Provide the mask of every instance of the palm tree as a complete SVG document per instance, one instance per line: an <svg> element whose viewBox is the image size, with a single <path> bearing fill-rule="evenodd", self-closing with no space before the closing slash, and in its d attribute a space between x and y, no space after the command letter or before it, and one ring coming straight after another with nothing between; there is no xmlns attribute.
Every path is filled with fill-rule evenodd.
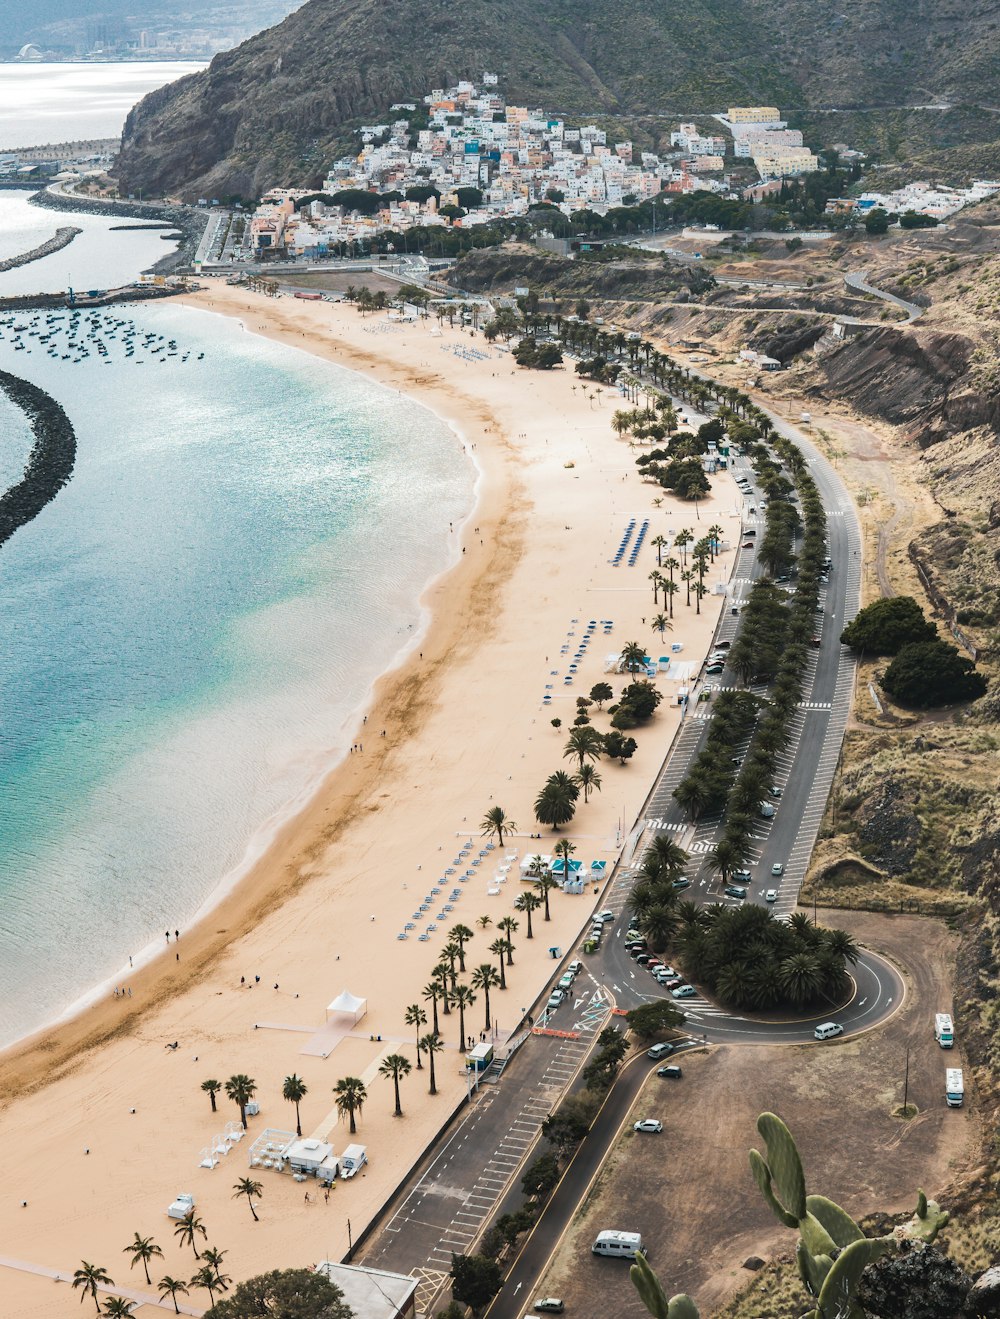
<svg viewBox="0 0 1000 1319"><path fill-rule="evenodd" d="M231 1279L222 1274L221 1269L226 1252L216 1248L206 1247L201 1256L207 1265L211 1266L215 1271L216 1277L220 1290L224 1291L228 1289Z"/></svg>
<svg viewBox="0 0 1000 1319"><path fill-rule="evenodd" d="M532 923L532 912L542 906L542 898L536 894L529 892L521 892L513 904L516 910L525 913L527 920L527 927L526 936L529 940L533 938Z"/></svg>
<svg viewBox="0 0 1000 1319"><path fill-rule="evenodd" d="M407 1057L398 1053L393 1053L385 1057L379 1068L380 1075L393 1081L395 1096L395 1105L394 1116L402 1116L400 1099L399 1082L400 1077L409 1075L412 1069L411 1063Z"/></svg>
<svg viewBox="0 0 1000 1319"><path fill-rule="evenodd" d="M646 662L646 649L637 642L626 642L620 654L620 661L624 668L633 674L645 668Z"/></svg>
<svg viewBox="0 0 1000 1319"><path fill-rule="evenodd" d="M669 605L668 612L671 619L673 616L673 596L679 589L674 579L674 573L681 568L681 564L674 557L669 557L665 561L663 566L668 570L668 576L663 583L662 587L665 599Z"/></svg>
<svg viewBox="0 0 1000 1319"><path fill-rule="evenodd" d="M450 1014L450 986L452 975L452 969L447 961L439 961L432 970L432 977L439 985L442 1004L445 1015Z"/></svg>
<svg viewBox="0 0 1000 1319"><path fill-rule="evenodd" d="M175 1279L165 1274L157 1284L157 1289L165 1299L168 1295L175 1305L175 1313L180 1314L177 1298L179 1295L184 1296L188 1295L188 1286L184 1281Z"/></svg>
<svg viewBox="0 0 1000 1319"><path fill-rule="evenodd" d="M579 790L570 782L566 784L553 782L551 776L536 798L534 805L535 819L541 824L549 825L555 830L571 821L575 813L575 794ZM593 728L585 730L597 733ZM574 732L584 730L574 728Z"/></svg>
<svg viewBox="0 0 1000 1319"><path fill-rule="evenodd" d="M695 578L694 572L690 570L686 570L681 573L681 579L684 583L686 588L686 601L687 607L690 607L691 593L691 588Z"/></svg>
<svg viewBox="0 0 1000 1319"><path fill-rule="evenodd" d="M506 990L505 967L505 956L508 944L506 940L502 938L497 938L489 947L489 951L498 957L499 977L499 986L501 990Z"/></svg>
<svg viewBox="0 0 1000 1319"><path fill-rule="evenodd" d="M563 754L563 758L577 758L581 768L586 760L596 761L603 752L603 737L594 727L587 725L571 728Z"/></svg>
<svg viewBox="0 0 1000 1319"><path fill-rule="evenodd" d="M299 1107L300 1102L307 1092L307 1086L301 1077L293 1073L285 1078L283 1083L282 1094L285 1100L294 1104L296 1111L296 1118L297 1134L301 1139L302 1133Z"/></svg>
<svg viewBox="0 0 1000 1319"><path fill-rule="evenodd" d="M499 928L503 930L505 935L507 946L506 956L508 968L513 965L513 952L512 935L519 929L519 924L517 920L510 916L506 916L497 923Z"/></svg>
<svg viewBox="0 0 1000 1319"><path fill-rule="evenodd" d="M576 849L575 845L571 843L568 839L563 839L558 843L554 849L555 854L563 861L563 876L564 880L568 880L570 876L570 866L571 858Z"/></svg>
<svg viewBox="0 0 1000 1319"><path fill-rule="evenodd" d="M201 1219L198 1218L193 1209L174 1226L174 1234L182 1244L190 1245L196 1259L200 1258L196 1242L196 1238L199 1233L203 1238L207 1238L207 1232Z"/></svg>
<svg viewBox="0 0 1000 1319"><path fill-rule="evenodd" d="M664 580L661 573L657 568L649 573L648 578L653 583L654 601L655 606L658 602L658 590L660 585Z"/></svg>
<svg viewBox="0 0 1000 1319"><path fill-rule="evenodd" d="M504 809L499 806L494 806L487 811L481 823L481 831L483 836L496 836L498 847L503 848L505 835L510 835L516 832L517 826L507 815Z"/></svg>
<svg viewBox="0 0 1000 1319"><path fill-rule="evenodd" d="M861 954L861 949L853 937L843 930L837 929L821 931L821 938L827 952L844 961L849 961L852 965L857 963Z"/></svg>
<svg viewBox="0 0 1000 1319"><path fill-rule="evenodd" d="M823 980L819 960L812 952L798 952L782 960L777 966L777 980L780 987L796 1008L801 1008L818 995L822 988Z"/></svg>
<svg viewBox="0 0 1000 1319"><path fill-rule="evenodd" d="M654 952L662 952L673 937L678 925L678 918L672 906L660 903L649 907L640 918L638 923L640 931L648 940Z"/></svg>
<svg viewBox="0 0 1000 1319"><path fill-rule="evenodd" d="M151 1285L148 1263L152 1258L163 1258L162 1251L152 1238L143 1238L136 1232L132 1243L123 1249L123 1253L131 1254L130 1268L140 1261L143 1263L147 1284Z"/></svg>
<svg viewBox="0 0 1000 1319"><path fill-rule="evenodd" d="M341 1116L348 1115L350 1124L349 1128L352 1135L356 1133L355 1113L360 1114L367 1097L366 1087L360 1079L355 1077L347 1077L339 1080L334 1088L336 1106Z"/></svg>
<svg viewBox="0 0 1000 1319"><path fill-rule="evenodd" d="M662 566L662 550L667 546L668 542L662 535L658 535L651 539L650 544L656 548L657 552L657 567Z"/></svg>
<svg viewBox="0 0 1000 1319"><path fill-rule="evenodd" d="M449 939L457 944L459 949L458 956L460 973L465 973L465 945L473 936L473 931L463 924L458 924L449 931Z"/></svg>
<svg viewBox="0 0 1000 1319"><path fill-rule="evenodd" d="M661 637L661 645L664 639L665 632L672 629L672 625L668 616L660 612L653 617L651 625L653 630L659 632ZM666 587L666 582L664 581L664 590Z"/></svg>
<svg viewBox="0 0 1000 1319"><path fill-rule="evenodd" d="M447 960L451 994L452 998L457 979L456 961L459 955L459 946L457 942L451 940L443 947L441 955L443 960Z"/></svg>
<svg viewBox="0 0 1000 1319"><path fill-rule="evenodd" d="M583 789L585 805L588 801L590 792L594 790L600 791L602 783L602 778L591 763L585 763L580 768L577 774L573 776L574 782Z"/></svg>
<svg viewBox="0 0 1000 1319"><path fill-rule="evenodd" d="M209 1094L211 1105L211 1110L213 1113L217 1111L216 1098L216 1093L222 1089L222 1083L215 1079L207 1079L201 1083L201 1090Z"/></svg>
<svg viewBox="0 0 1000 1319"><path fill-rule="evenodd" d="M719 552L719 548L724 530L719 524L715 524L709 528L708 535L710 539L710 554L713 561L716 553Z"/></svg>
<svg viewBox="0 0 1000 1319"><path fill-rule="evenodd" d="M432 1028L434 1033L439 1033L439 1027L437 1005L438 999L441 994L441 987L439 983L436 979L432 979L422 990L422 996L432 1003L433 1021Z"/></svg>
<svg viewBox="0 0 1000 1319"><path fill-rule="evenodd" d="M419 1044L420 1027L427 1023L427 1014L419 1004L412 1004L405 1009L405 1024L415 1028L417 1037L417 1060L416 1065L419 1071L422 1067Z"/></svg>
<svg viewBox="0 0 1000 1319"><path fill-rule="evenodd" d="M659 834L654 838L647 851L646 856L653 857L661 871L665 872L670 879L675 878L683 872L687 866L690 858L687 852L665 835Z"/></svg>
<svg viewBox="0 0 1000 1319"><path fill-rule="evenodd" d="M114 1285L113 1281L104 1268L83 1260L80 1267L74 1273L72 1288L81 1288L81 1303L84 1296L89 1293L95 1301L96 1311L100 1314L100 1304L97 1299L98 1288L106 1288Z"/></svg>
<svg viewBox="0 0 1000 1319"><path fill-rule="evenodd" d="M435 1031L424 1035L420 1041L420 1046L427 1052L429 1060L429 1077L430 1083L429 1092L432 1096L437 1094L434 1060L435 1053L441 1051L444 1046L440 1037Z"/></svg>
<svg viewBox="0 0 1000 1319"><path fill-rule="evenodd" d="M210 1305L214 1307L214 1293L218 1286L215 1270L206 1264L192 1276L191 1286L203 1288L208 1291L210 1296Z"/></svg>
<svg viewBox="0 0 1000 1319"><path fill-rule="evenodd" d="M544 874L534 881L538 889L544 905L544 918L547 923L551 919L549 905L549 892L554 888L558 887L557 881L549 874Z"/></svg>
<svg viewBox="0 0 1000 1319"><path fill-rule="evenodd" d="M460 1018L460 1047L463 1051L466 1047L465 1016L465 1009L474 1003L476 997L471 988L463 984L458 984L454 995Z"/></svg>
<svg viewBox="0 0 1000 1319"><path fill-rule="evenodd" d="M488 915L484 915L477 918L476 923L482 931L486 931L492 923L492 918Z"/></svg>
<svg viewBox="0 0 1000 1319"><path fill-rule="evenodd" d="M246 1197L255 1223L259 1220L253 1202L254 1197L261 1199L263 1188L261 1183L248 1177L239 1179L233 1188L233 1198Z"/></svg>
<svg viewBox="0 0 1000 1319"><path fill-rule="evenodd" d="M675 537L674 542L675 548L680 550L682 558L682 565L686 567L687 555L687 546L692 543L694 538L692 530L686 529L682 529Z"/></svg>
<svg viewBox="0 0 1000 1319"><path fill-rule="evenodd" d="M136 1303L125 1298L114 1296L105 1299L104 1308L98 1312L113 1319L125 1319L133 1314Z"/></svg>
<svg viewBox="0 0 1000 1319"><path fill-rule="evenodd" d="M490 990L498 986L500 982L496 971L490 963L485 963L478 966L472 975L472 986L483 992L485 1003L485 1030L489 1030L491 1025L490 1008Z"/></svg>
<svg viewBox="0 0 1000 1319"><path fill-rule="evenodd" d="M234 1074L225 1084L225 1091L228 1097L239 1106L243 1129L247 1130L246 1106L253 1098L256 1092L256 1084L252 1079L244 1074Z"/></svg>

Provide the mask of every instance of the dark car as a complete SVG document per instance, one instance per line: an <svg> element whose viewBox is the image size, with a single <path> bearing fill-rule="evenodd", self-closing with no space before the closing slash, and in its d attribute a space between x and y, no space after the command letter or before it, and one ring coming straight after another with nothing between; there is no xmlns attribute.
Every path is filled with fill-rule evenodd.
<svg viewBox="0 0 1000 1319"><path fill-rule="evenodd" d="M638 964L644 966L648 965L650 958L650 954L643 952L639 952L635 959Z"/></svg>
<svg viewBox="0 0 1000 1319"><path fill-rule="evenodd" d="M727 640L723 641L719 641L716 645L716 650L728 650L731 646L731 642Z"/></svg>
<svg viewBox="0 0 1000 1319"><path fill-rule="evenodd" d="M681 1079L683 1074L682 1069L679 1065L667 1065L657 1069L656 1074L658 1077L672 1079Z"/></svg>
<svg viewBox="0 0 1000 1319"><path fill-rule="evenodd" d="M720 674L724 671L725 665L721 662L716 662L707 666L706 673L711 675Z"/></svg>
<svg viewBox="0 0 1000 1319"><path fill-rule="evenodd" d="M751 540L745 540L742 544L741 548L746 549L754 549L756 544Z"/></svg>

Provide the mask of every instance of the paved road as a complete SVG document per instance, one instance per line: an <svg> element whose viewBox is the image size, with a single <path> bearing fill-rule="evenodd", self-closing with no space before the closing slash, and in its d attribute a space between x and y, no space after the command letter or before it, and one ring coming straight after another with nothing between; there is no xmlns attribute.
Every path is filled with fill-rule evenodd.
<svg viewBox="0 0 1000 1319"><path fill-rule="evenodd" d="M911 323L923 314L924 308L871 285L867 280L868 270L862 270L855 272L851 272L844 275L844 283L850 290L865 293L898 307L905 311L907 315L907 323Z"/></svg>

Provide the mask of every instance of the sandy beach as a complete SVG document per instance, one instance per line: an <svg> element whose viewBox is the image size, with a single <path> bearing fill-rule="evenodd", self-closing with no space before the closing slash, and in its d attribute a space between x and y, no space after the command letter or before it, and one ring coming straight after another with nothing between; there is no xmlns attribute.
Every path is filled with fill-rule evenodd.
<svg viewBox="0 0 1000 1319"><path fill-rule="evenodd" d="M504 884L495 878L496 852L479 861L481 818L497 804L520 826L508 846L521 857L569 837L578 860L614 865L681 718L675 695L688 665L698 672L725 597L707 594L699 614L677 593L673 629L664 639L652 630L654 537L721 525L731 546L739 544L736 487L724 472L697 510L640 481L629 446L610 429L618 394L579 383L569 367L553 372L524 372L477 334L428 322L404 325L339 304L267 298L220 284L186 300L194 307L239 318L248 328L365 374L420 401L456 427L479 471L478 504L456 536L456 565L425 594L429 628L402 665L381 678L356 730L357 744L244 879L147 969L122 976L132 996L109 997L69 1022L25 1041L0 1057L0 1138L6 1156L0 1210L0 1289L4 1316L78 1314L77 1294L51 1279L71 1275L82 1259L104 1266L120 1286L149 1296L141 1266L130 1271L123 1249L136 1233L154 1237L165 1253L152 1275L191 1278L198 1261L175 1241L165 1209L179 1192L193 1193L211 1245L226 1250L225 1271L238 1281L264 1269L307 1265L346 1253L348 1217L355 1240L466 1093L457 1014L442 1017L437 1096L429 1096L427 1067L402 1081L403 1118L394 1118L392 1084L377 1073L386 1053L416 1054L404 1007L418 1001L454 923L473 928L466 965L492 962L497 920L513 914L520 922L507 990L490 996L501 1043L532 1009L556 967L547 949L571 950L597 899L589 883L583 896L551 894L551 923L535 912L533 941L513 903L521 889L516 862ZM531 805L548 774L576 766L562 757L577 698L605 677L605 658L635 639L654 657L684 647L656 682L665 698L652 723L634 732L639 749L627 767L601 760L602 787L559 835L536 825ZM338 1152L352 1139L337 1115L331 1088L345 1075L361 1077L369 1091L355 1139L368 1147L370 1166L329 1195L262 1167L258 1224L232 1187L249 1172L249 1144L268 1127L294 1131L294 1108L281 1098L282 1079L294 1071L307 1083L302 1132L330 1140ZM209 1171L198 1163L239 1110L221 1094L214 1115L200 1083L236 1073L254 1077L261 1111L245 1137ZM352 1028L328 1024L326 1006L345 989L367 999L367 1015ZM611 564L629 520L650 522L636 563ZM728 580L734 557L722 553L705 584ZM469 1012L465 1031L478 1037L484 1025L481 996ZM573 675L568 669L592 619L597 625ZM201 1313L209 1296L193 1290L186 1312ZM608 731L608 715L594 712L595 727Z"/></svg>

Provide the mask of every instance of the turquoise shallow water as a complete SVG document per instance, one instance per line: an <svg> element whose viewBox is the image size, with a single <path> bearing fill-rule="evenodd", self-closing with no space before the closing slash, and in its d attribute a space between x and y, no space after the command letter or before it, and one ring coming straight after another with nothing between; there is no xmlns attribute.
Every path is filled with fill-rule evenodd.
<svg viewBox="0 0 1000 1319"><path fill-rule="evenodd" d="M225 876L238 869L273 824L351 742L352 716L373 681L420 627L419 593L450 562L449 521L457 527L472 505L473 474L456 436L428 411L353 374L246 334L234 322L167 304L107 310L93 321L30 324L19 334L2 329L0 367L32 380L60 400L77 429L78 457L73 481L0 552L0 1045L53 1017L168 928L183 927ZM24 423L0 401L0 480L16 472L28 442Z"/></svg>

